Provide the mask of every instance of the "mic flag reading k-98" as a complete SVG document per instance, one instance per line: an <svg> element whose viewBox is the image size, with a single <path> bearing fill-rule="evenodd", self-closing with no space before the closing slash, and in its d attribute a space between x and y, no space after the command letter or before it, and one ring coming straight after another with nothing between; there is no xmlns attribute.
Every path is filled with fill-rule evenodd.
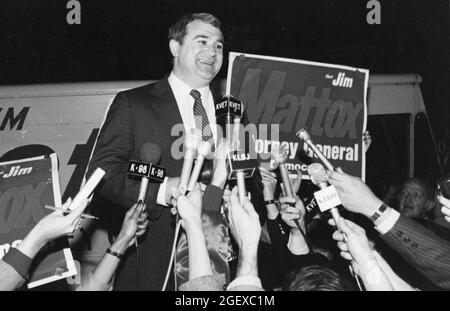
<svg viewBox="0 0 450 311"><path fill-rule="evenodd" d="M161 182L163 182L166 175L166 168L153 164L149 163L131 160L129 163L128 172L131 176L132 175L140 177L146 177L153 180Z"/></svg>

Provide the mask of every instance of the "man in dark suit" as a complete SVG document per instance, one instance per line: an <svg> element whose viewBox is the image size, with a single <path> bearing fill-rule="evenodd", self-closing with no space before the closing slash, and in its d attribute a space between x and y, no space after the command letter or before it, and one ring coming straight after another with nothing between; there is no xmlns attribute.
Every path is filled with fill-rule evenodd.
<svg viewBox="0 0 450 311"><path fill-rule="evenodd" d="M348 210L368 217L374 224L376 229L381 235L382 239L406 261L421 273L436 286L442 289L450 289L450 243L437 235L417 222L401 214L395 210L387 206L378 198L371 191L360 179L341 172L328 171L329 179L330 184L334 185L338 193L344 207Z"/></svg>
<svg viewBox="0 0 450 311"><path fill-rule="evenodd" d="M145 202L147 204L150 221L146 238L140 241L137 270L135 250L127 254L122 270L117 276L115 290L161 290L168 265L174 234L174 219L167 207L171 201L171 188L178 185L182 164L180 145L182 131L194 128L202 131L202 139L211 143L213 147L217 141L217 133L215 117L214 98L209 85L220 69L223 61L223 37L218 19L207 13L197 13L184 16L169 29L169 45L173 58L173 69L169 76L153 84L118 93L108 112L97 141L87 174L88 177L98 166L107 171L103 182L96 190L95 200L101 208L96 210L106 222L110 231L126 211L137 200L140 183L127 177L127 168L129 160L140 159L141 148L146 143L155 143L161 150L160 165L166 167L168 176L162 184L150 183Z"/></svg>

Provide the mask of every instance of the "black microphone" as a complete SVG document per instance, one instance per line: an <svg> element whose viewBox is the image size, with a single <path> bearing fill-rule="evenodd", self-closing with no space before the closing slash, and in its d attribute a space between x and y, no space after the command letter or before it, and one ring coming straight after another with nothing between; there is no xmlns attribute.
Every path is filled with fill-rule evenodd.
<svg viewBox="0 0 450 311"><path fill-rule="evenodd" d="M242 102L234 97L230 95L224 95L219 103L215 104L216 118L226 117L226 137L231 146L231 141L236 142L239 134L239 130L240 120L242 117L244 111ZM233 124L233 131L231 128Z"/></svg>
<svg viewBox="0 0 450 311"><path fill-rule="evenodd" d="M129 162L128 173L134 176L142 177L138 197L138 203L142 203L145 201L149 180L150 179L161 182L163 182L166 174L166 169L153 163L158 163L161 158L161 150L159 146L153 143L146 143L141 147L140 157L142 161L138 161L132 160Z"/></svg>
<svg viewBox="0 0 450 311"><path fill-rule="evenodd" d="M236 179L239 192L239 196L241 205L243 204L246 193L245 186L245 178L251 178L256 170L257 165L257 161L254 157L252 160L250 153L248 152L237 150L228 152L228 162L230 174L229 177L230 180Z"/></svg>

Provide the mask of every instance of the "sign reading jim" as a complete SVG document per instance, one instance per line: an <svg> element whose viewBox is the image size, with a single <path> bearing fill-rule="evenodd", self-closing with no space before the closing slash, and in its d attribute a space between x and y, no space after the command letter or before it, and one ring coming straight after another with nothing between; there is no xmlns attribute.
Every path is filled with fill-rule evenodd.
<svg viewBox="0 0 450 311"><path fill-rule="evenodd" d="M240 99L245 105L250 122L256 124L259 130L255 142L255 151L261 158L265 155L269 155L272 146L283 144L289 153L286 165L291 172L299 168L307 178L307 164L300 161L303 152L315 162L319 161L308 146L295 135L302 128L307 129L315 145L335 167L339 166L348 173L365 179L365 157L362 146L362 134L366 127L367 111L366 97L368 82L368 70L336 65L281 58L235 53L231 53L227 81L227 93ZM268 131L261 131L266 125L279 124L278 137L268 137Z"/></svg>
<svg viewBox="0 0 450 311"><path fill-rule="evenodd" d="M22 240L39 221L50 212L44 205L61 206L60 190L56 154L0 163L0 260L8 252L10 248L18 246ZM76 270L72 255L66 239L62 238L46 245L40 252L33 261L34 267L31 268L28 286L30 288L75 275Z"/></svg>

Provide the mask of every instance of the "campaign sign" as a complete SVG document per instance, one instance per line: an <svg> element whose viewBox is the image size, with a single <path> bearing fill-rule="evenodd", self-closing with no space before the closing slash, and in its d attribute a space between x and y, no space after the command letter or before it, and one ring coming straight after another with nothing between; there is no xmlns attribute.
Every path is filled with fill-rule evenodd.
<svg viewBox="0 0 450 311"><path fill-rule="evenodd" d="M297 60L231 52L227 80L227 93L242 101L250 122L255 125L258 132L255 136L255 152L261 160L269 160L271 147L282 145L289 151L286 166L293 174L296 168L302 171L304 178L309 178L307 171L308 162L315 162L319 161L309 146L295 134L304 127L309 133L314 144L335 167L340 166L343 170L352 175L365 179L365 156L362 144L362 135L366 128L367 110L366 98L369 74L368 70L345 66ZM277 128L277 132L273 133L273 128Z"/></svg>
<svg viewBox="0 0 450 311"><path fill-rule="evenodd" d="M61 198L58 175L56 154L0 163L0 260L7 253L10 248L18 246L22 240L41 219L53 210L44 209L44 205L61 206ZM28 286L30 288L75 275L76 270L70 249L67 245L67 239L62 239L47 245L38 253L32 264Z"/></svg>

